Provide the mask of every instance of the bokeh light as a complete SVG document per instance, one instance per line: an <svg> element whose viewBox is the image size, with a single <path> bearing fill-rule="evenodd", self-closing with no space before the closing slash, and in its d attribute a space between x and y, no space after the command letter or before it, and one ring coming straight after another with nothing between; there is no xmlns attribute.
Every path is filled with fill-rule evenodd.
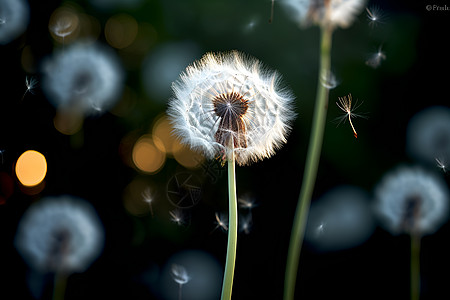
<svg viewBox="0 0 450 300"><path fill-rule="evenodd" d="M113 47L118 49L122 49L132 44L136 37L138 32L138 24L136 20L131 16L127 14L118 14L109 18L105 26L105 36L108 43Z"/></svg>
<svg viewBox="0 0 450 300"><path fill-rule="evenodd" d="M68 7L60 7L55 10L52 14L49 21L49 30L53 38L60 43L69 43L77 38L80 28L79 24L80 22L78 15L74 10Z"/></svg>
<svg viewBox="0 0 450 300"><path fill-rule="evenodd" d="M159 45L147 56L142 65L142 75L143 85L147 93L153 100L160 101L166 101L171 92L171 83L176 80L182 70L183 71L193 60L200 58L202 52L197 44L190 41L184 42L168 43Z"/></svg>
<svg viewBox="0 0 450 300"><path fill-rule="evenodd" d="M164 164L166 158L165 151L161 151L160 149L164 149L164 145L158 137L153 137L150 135L144 135L138 139L134 145L132 153L132 157L134 164L139 170L143 172L152 174L157 172L161 169Z"/></svg>
<svg viewBox="0 0 450 300"><path fill-rule="evenodd" d="M31 187L39 185L44 179L46 175L47 171L47 162L44 155L37 151L33 150L28 150L23 153L18 159L15 168L16 175L21 184L27 187Z"/></svg>
<svg viewBox="0 0 450 300"><path fill-rule="evenodd" d="M54 120L54 125L57 130L61 133L67 135L72 135L78 132L82 128L83 122L83 115L74 111L62 110L62 109L57 111Z"/></svg>

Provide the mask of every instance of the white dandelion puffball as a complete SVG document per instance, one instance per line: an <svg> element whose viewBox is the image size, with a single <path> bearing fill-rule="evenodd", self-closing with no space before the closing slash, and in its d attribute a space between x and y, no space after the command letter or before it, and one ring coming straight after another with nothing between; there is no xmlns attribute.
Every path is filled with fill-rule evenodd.
<svg viewBox="0 0 450 300"><path fill-rule="evenodd" d="M27 2L23 0L0 0L0 44L6 44L10 42L16 38L24 32L25 32L29 22L29 6Z"/></svg>
<svg viewBox="0 0 450 300"><path fill-rule="evenodd" d="M406 149L409 155L414 159L430 164L428 165L435 164L435 160L439 159L446 163L450 163L450 108L443 106L431 106L415 114L410 120L408 124L406 136Z"/></svg>
<svg viewBox="0 0 450 300"><path fill-rule="evenodd" d="M82 43L80 42L64 49L45 61L43 65L43 75L42 83L44 91L54 106L58 108L75 110L85 114L89 114L106 110L112 107L121 96L123 80L123 72L118 60L113 51L105 46L93 43Z"/></svg>
<svg viewBox="0 0 450 300"><path fill-rule="evenodd" d="M407 167L402 167L386 175L378 186L375 191L376 200L375 211L383 225L389 231L394 234L404 233L425 235L434 233L448 219L449 205L449 195L447 186L444 181L440 178L419 168Z"/></svg>
<svg viewBox="0 0 450 300"><path fill-rule="evenodd" d="M219 155L228 156L233 150L238 164L243 165L271 156L286 141L286 137L291 128L290 124L296 116L293 110L293 95L288 89L280 87L280 75L276 72L268 70L256 59L236 51L222 53L207 53L199 60L187 67L178 80L172 84L174 95L169 102L168 114L172 122L175 134L180 138L182 143L187 144L192 148L202 151L209 158L213 158Z"/></svg>
<svg viewBox="0 0 450 300"><path fill-rule="evenodd" d="M342 185L334 188L328 191L318 199L312 202L307 224L305 235L305 240L317 251L338 251L354 247L363 243L369 239L375 229L375 223L372 211L370 206L368 193L362 189L355 186Z"/></svg>
<svg viewBox="0 0 450 300"><path fill-rule="evenodd" d="M330 1L322 0L281 0L282 5L293 20L305 26L313 23L322 26L330 26L334 27L338 26L344 28L348 27L353 23L356 16L362 12L366 4L366 0L328 0Z"/></svg>
<svg viewBox="0 0 450 300"><path fill-rule="evenodd" d="M104 244L104 230L100 220L94 208L86 201L70 196L60 196L43 199L32 205L25 213L19 223L15 239L15 246L24 259L32 268L46 272L60 272L69 273L85 271L100 254Z"/></svg>

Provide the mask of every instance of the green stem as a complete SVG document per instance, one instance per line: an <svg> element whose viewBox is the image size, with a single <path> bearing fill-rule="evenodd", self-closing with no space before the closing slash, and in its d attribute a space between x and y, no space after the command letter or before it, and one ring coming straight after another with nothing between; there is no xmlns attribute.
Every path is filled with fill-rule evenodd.
<svg viewBox="0 0 450 300"><path fill-rule="evenodd" d="M294 295L300 255L303 241L308 213L311 199L316 179L320 156L328 106L328 101L329 89L323 84L322 79L327 80L330 74L330 66L331 60L330 55L331 49L332 31L332 27L322 26L321 31L320 60L320 67L316 100L312 126L305 168L302 185L295 214L288 252L285 277L284 296L284 300L290 300L294 299Z"/></svg>
<svg viewBox="0 0 450 300"><path fill-rule="evenodd" d="M231 155L228 159L228 174L229 196L229 213L228 236L228 240L226 261L223 282L221 300L230 300L231 298L234 275L235 264L236 256L238 216L237 201L236 193L235 172L235 166L234 151L231 151Z"/></svg>
<svg viewBox="0 0 450 300"><path fill-rule="evenodd" d="M420 296L420 246L421 240L420 235L413 233L411 235L411 249L410 274L410 278L411 300L419 300Z"/></svg>
<svg viewBox="0 0 450 300"><path fill-rule="evenodd" d="M63 300L64 298L67 282L67 276L64 274L56 272L54 280L53 296L52 300Z"/></svg>

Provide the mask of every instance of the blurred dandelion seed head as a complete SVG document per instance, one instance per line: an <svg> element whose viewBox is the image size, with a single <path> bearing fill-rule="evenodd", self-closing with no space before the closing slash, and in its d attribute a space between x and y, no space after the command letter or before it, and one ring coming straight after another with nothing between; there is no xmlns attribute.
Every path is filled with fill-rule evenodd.
<svg viewBox="0 0 450 300"><path fill-rule="evenodd" d="M398 234L402 233L426 235L434 233L448 218L449 204L449 194L448 189L444 181L440 178L417 167L402 167L387 174L378 185L375 191L376 200L375 211L381 221L381 225L393 234Z"/></svg>
<svg viewBox="0 0 450 300"><path fill-rule="evenodd" d="M28 25L29 21L29 6L27 1L21 0L2 0L0 3L0 45L7 44L22 34L26 29Z"/></svg>
<svg viewBox="0 0 450 300"><path fill-rule="evenodd" d="M172 85L174 97L170 99L168 113L173 125L175 134L180 138L181 142L201 151L209 158L214 158L220 155L228 155L230 151L234 151L238 165L244 165L273 155L276 149L286 142L286 138L295 115L293 111L293 97L290 91L280 86L280 77L278 73L270 71L263 67L259 61L236 51L224 53L207 53L202 59L191 64Z"/></svg>
<svg viewBox="0 0 450 300"><path fill-rule="evenodd" d="M61 196L41 200L30 207L25 213L19 223L15 239L15 246L26 262L34 269L45 272L62 272L66 273L81 272L85 271L100 254L103 248L104 240L104 234L103 227L93 207L83 200L69 196Z"/></svg>
<svg viewBox="0 0 450 300"><path fill-rule="evenodd" d="M431 106L415 114L410 120L407 127L406 138L406 150L410 157L420 162L425 163L430 166L434 166L436 163L436 158L441 162L445 163L450 161L450 108L443 106Z"/></svg>
<svg viewBox="0 0 450 300"><path fill-rule="evenodd" d="M70 108L85 114L97 113L108 109L112 107L120 97L122 89L123 78L124 76L118 60L112 51L103 46L93 43L80 43L72 44L63 51L56 53L50 58L43 62L43 78L42 83L44 92L48 95L49 99L57 108L66 109Z"/></svg>
<svg viewBox="0 0 450 300"><path fill-rule="evenodd" d="M369 203L369 197L367 192L358 187L345 185L336 187L328 191L318 199L312 202L305 234L305 239L316 251L336 251L346 249L360 245L370 237L375 228L374 218Z"/></svg>
<svg viewBox="0 0 450 300"><path fill-rule="evenodd" d="M364 0L329 0L331 1L323 0L282 0L281 3L293 20L304 26L308 26L311 24L316 24L322 26L326 26L347 28L353 23L356 16L360 14L364 8L366 1Z"/></svg>

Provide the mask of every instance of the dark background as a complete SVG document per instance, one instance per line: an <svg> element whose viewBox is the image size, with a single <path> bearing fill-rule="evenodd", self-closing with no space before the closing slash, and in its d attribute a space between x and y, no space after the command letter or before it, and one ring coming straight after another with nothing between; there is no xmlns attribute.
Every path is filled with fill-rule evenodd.
<svg viewBox="0 0 450 300"><path fill-rule="evenodd" d="M29 45L36 62L35 76L39 79L39 61L58 47L48 31L49 16L63 1L30 1L31 17L27 32L9 44L0 46L0 150L4 151L0 170L14 178L14 191L0 205L0 299L32 299L26 284L28 268L12 245L15 231L21 216L30 204L46 196L68 194L82 197L94 205L105 226L106 242L102 256L84 273L69 276L66 299L104 299L113 297L124 299L156 299L151 285L155 283L144 276L151 266L161 266L174 254L186 249L200 249L213 255L223 265L226 251L226 235L218 230L213 232L216 211L226 211L227 203L226 169L215 170L218 180L212 181L202 169L186 170L170 157L158 174L147 175L126 164L119 150L122 138L132 131L144 133L158 115L166 110L166 98L156 99L147 95L143 86L140 67L145 55L167 42L192 41L203 52L236 49L251 54L281 73L296 96L297 119L286 145L273 157L246 167L237 167L237 188L239 196L251 192L259 205L253 212L253 226L251 234L239 236L233 299L282 299L284 269L291 225L301 183L316 90L319 32L317 27L302 29L289 19L279 3L275 2L273 23L269 24L271 1L158 1L144 0L138 8L97 9L87 1L74 1L84 12L97 18L102 28L111 14L126 12L140 22L149 22L158 33L149 40L145 52L134 56L117 50L126 71L126 84L138 95L135 105L127 115L119 117L110 113L86 118L81 132L82 142L74 146L74 137L61 134L53 126L54 109L38 86L35 93L20 101L25 90L24 79L29 74L21 65L22 48ZM343 184L359 186L371 193L382 175L397 165L414 163L405 153L405 134L408 121L416 112L433 105L448 105L448 91L450 59L449 30L450 11L426 11L425 6L439 2L374 1L386 14L382 24L371 28L364 11L349 29L337 29L333 37L332 65L342 84L330 91L330 106L314 199L333 187ZM326 299L337 297L349 299L409 299L409 236L395 236L378 227L366 243L352 249L319 254L306 246L301 256L297 293L298 299ZM436 234L422 238L422 299L448 298L449 228L447 223ZM168 221L168 211L173 208L166 198L167 182L181 171L192 172L203 180L201 202L189 210L190 225L181 229ZM14 174L14 165L20 153L32 148L44 154L49 165L43 192L31 196L22 192ZM123 190L137 176L157 187L157 199L153 207L154 214L132 215L123 206ZM369 119L356 119L355 123L359 136L355 139L347 123L338 127L331 121L341 114L334 101L349 93L364 102L360 109ZM387 58L376 70L364 64L368 54L377 50L381 44ZM106 42L102 31L97 39ZM253 19L254 27L247 26Z"/></svg>

